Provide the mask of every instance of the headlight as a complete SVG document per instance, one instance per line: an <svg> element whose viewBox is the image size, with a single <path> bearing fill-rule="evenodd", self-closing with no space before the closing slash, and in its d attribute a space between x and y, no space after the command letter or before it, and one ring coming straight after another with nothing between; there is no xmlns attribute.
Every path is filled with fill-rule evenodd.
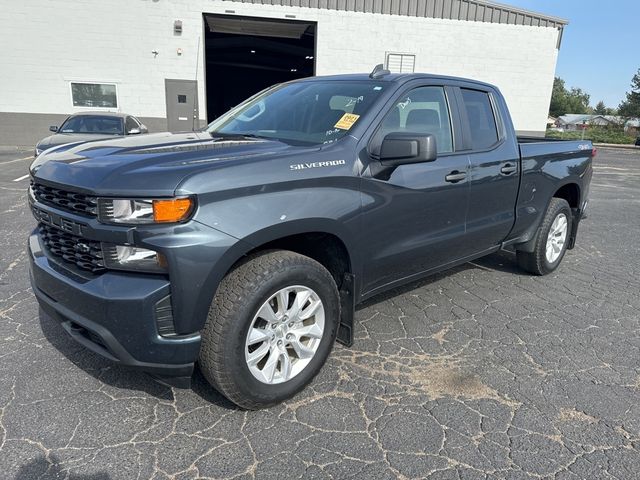
<svg viewBox="0 0 640 480"><path fill-rule="evenodd" d="M165 257L161 254L152 250L131 246L108 244L103 243L102 248L105 267L112 269L147 272L152 273L161 273L166 272L167 263Z"/></svg>
<svg viewBox="0 0 640 480"><path fill-rule="evenodd" d="M122 199L98 198L98 219L103 223L134 224L175 223L186 220L193 212L195 203L193 199L189 197L184 198L164 199Z"/></svg>

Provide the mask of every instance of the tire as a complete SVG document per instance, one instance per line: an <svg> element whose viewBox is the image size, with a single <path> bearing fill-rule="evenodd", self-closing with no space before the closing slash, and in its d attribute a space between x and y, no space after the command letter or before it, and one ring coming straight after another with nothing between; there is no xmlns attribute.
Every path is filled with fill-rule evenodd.
<svg viewBox="0 0 640 480"><path fill-rule="evenodd" d="M232 270L221 282L213 299L204 328L201 333L202 341L199 358L201 371L209 383L232 402L245 409L265 408L290 398L303 389L318 373L333 347L340 318L340 303L338 289L332 276L321 264L312 259L290 251L267 251L250 257ZM299 316L295 313L297 302L301 303ZM302 320L310 311L314 314ZM309 359L310 350L316 350ZM300 334L309 331L309 336Z"/></svg>
<svg viewBox="0 0 640 480"><path fill-rule="evenodd" d="M533 252L516 251L518 265L523 269L536 275L545 275L554 271L560 264L566 252L573 221L572 214L570 207L566 200L554 197L551 200L542 222L539 228ZM563 240L560 246L559 241L561 235L554 229L556 241L551 246L554 253L550 258L547 254L547 248L552 241L550 235L551 229L560 225L553 222L559 221L561 225L563 216L566 221Z"/></svg>

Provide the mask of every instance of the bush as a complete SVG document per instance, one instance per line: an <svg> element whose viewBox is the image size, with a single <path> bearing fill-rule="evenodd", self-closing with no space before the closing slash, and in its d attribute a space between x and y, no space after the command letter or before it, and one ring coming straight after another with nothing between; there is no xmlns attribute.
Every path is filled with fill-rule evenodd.
<svg viewBox="0 0 640 480"><path fill-rule="evenodd" d="M628 135L620 129L597 127L589 127L584 133L584 140L590 140L595 143L626 144L635 144L636 137ZM579 140L583 138L581 130L575 131L568 131L562 132L551 130L547 130L546 135L547 138L554 138L568 140Z"/></svg>

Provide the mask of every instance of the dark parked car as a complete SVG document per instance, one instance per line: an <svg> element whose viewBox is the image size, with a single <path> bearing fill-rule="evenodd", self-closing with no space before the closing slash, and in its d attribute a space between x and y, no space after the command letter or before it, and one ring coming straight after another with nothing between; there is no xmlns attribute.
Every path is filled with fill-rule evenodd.
<svg viewBox="0 0 640 480"><path fill-rule="evenodd" d="M60 127L54 125L49 128L54 134L42 139L35 147L35 157L44 151L59 145L80 142L99 140L112 137L147 133L147 127L134 116L122 113L102 112L84 112L70 115Z"/></svg>
<svg viewBox="0 0 640 480"><path fill-rule="evenodd" d="M635 146L640 146L640 136L638 137L637 138L635 144Z"/></svg>
<svg viewBox="0 0 640 480"><path fill-rule="evenodd" d="M318 373L336 341L351 345L355 305L373 296L428 275L503 249L515 250L520 267L539 276L555 271L576 241L579 223L587 206L594 151L590 141L547 141L537 138L517 138L505 100L496 87L471 80L422 74L392 74L378 70L371 74L308 78L272 87L230 110L201 132L156 134L101 142L100 150L85 144L42 154L31 166L30 204L38 225L28 240L32 289L41 306L82 345L114 361L145 370L166 384L188 386L197 361L206 379L232 401L246 408L260 408L287 399L303 388Z"/></svg>

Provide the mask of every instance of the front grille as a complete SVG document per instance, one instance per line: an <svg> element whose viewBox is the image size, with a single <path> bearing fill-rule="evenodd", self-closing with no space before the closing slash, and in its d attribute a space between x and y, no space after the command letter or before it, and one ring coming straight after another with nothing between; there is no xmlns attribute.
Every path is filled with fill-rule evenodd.
<svg viewBox="0 0 640 480"><path fill-rule="evenodd" d="M96 197L80 193L63 190L37 183L32 181L31 186L32 191L35 198L39 202L65 210L69 212L76 213L87 216L95 217L97 213L97 201Z"/></svg>
<svg viewBox="0 0 640 480"><path fill-rule="evenodd" d="M100 242L89 240L73 235L55 227L43 224L39 224L40 236L47 251L53 255L60 258L69 263L74 264L81 269L97 273L105 270L102 251Z"/></svg>

